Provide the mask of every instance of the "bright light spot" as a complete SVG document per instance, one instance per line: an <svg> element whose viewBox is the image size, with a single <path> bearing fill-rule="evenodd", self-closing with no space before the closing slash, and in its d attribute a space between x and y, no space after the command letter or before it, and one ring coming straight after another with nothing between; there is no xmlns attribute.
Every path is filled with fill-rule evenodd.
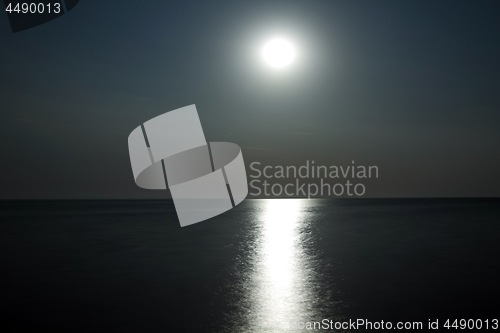
<svg viewBox="0 0 500 333"><path fill-rule="evenodd" d="M300 241L299 227L301 222L303 208L301 199L272 199L266 200L267 204L263 215L262 246L258 252L261 257L261 265L257 271L259 295L258 313L260 325L267 327L280 323L279 326L284 327L305 311L301 306L302 302L296 301L305 298L301 293L301 287L304 289L300 259L302 248Z"/></svg>
<svg viewBox="0 0 500 333"><path fill-rule="evenodd" d="M295 58L296 53L295 49L291 43L284 39L280 38L276 38L268 42L264 47L262 51L262 55L265 61L271 66L277 68L283 68L289 65Z"/></svg>

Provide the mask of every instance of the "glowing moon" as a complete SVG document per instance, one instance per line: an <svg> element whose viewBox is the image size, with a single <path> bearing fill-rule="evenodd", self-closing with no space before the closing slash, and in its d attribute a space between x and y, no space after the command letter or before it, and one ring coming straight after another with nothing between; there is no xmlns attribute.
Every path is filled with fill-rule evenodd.
<svg viewBox="0 0 500 333"><path fill-rule="evenodd" d="M286 67L292 63L296 56L296 52L294 46L288 41L281 38L277 38L272 40L265 44L262 50L262 56L265 62L272 67L277 68L282 68Z"/></svg>

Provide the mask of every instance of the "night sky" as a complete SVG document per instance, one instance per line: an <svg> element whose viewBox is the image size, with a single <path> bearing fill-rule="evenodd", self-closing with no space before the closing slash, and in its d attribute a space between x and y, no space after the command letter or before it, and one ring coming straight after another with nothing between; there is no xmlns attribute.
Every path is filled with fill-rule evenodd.
<svg viewBox="0 0 500 333"><path fill-rule="evenodd" d="M196 103L207 141L228 141L241 145L246 165L257 160L264 165L303 165L307 159L326 165L347 165L351 163L379 166L379 178L367 185L366 197L455 197L500 196L500 5L499 1L222 1L102 1L82 0L72 11L48 23L13 34L6 13L0 15L0 138L1 142L0 199L160 198L169 196L168 191L141 190L134 183L128 154L127 137L140 124L162 113ZM262 44L275 35L285 35L298 49L298 60L285 70L277 71L265 65L259 55Z"/></svg>

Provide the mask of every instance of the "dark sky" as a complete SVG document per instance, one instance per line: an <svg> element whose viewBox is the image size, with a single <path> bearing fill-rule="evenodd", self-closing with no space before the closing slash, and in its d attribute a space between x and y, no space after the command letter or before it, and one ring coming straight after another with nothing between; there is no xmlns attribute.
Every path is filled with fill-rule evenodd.
<svg viewBox="0 0 500 333"><path fill-rule="evenodd" d="M196 103L207 141L232 141L241 146L246 164L256 161L272 165L303 165L307 159L326 165L348 165L353 160L358 164L379 166L380 178L368 185L366 197L500 196L500 1L325 1L102 1L82 0L71 12L46 24L13 34L5 14L0 15L0 137L1 141L0 198L159 198L169 193L139 189L134 183L128 155L127 139L130 132L141 123L165 112ZM286 70L275 72L265 65L257 55L267 39L277 34L286 35L299 49L300 58Z"/></svg>

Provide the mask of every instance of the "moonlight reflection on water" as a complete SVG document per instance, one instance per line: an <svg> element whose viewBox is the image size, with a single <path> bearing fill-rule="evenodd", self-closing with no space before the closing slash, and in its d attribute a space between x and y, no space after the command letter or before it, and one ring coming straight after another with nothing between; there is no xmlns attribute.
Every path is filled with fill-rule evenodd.
<svg viewBox="0 0 500 333"><path fill-rule="evenodd" d="M264 329L288 327L290 322L298 320L306 312L304 306L309 292L307 283L304 283L307 275L304 261L305 257L301 243L300 226L303 213L303 200L277 199L275 200L267 200L259 220L260 229L257 249L253 258L255 267L253 281L257 291L251 305L252 311L251 326L258 327Z"/></svg>

